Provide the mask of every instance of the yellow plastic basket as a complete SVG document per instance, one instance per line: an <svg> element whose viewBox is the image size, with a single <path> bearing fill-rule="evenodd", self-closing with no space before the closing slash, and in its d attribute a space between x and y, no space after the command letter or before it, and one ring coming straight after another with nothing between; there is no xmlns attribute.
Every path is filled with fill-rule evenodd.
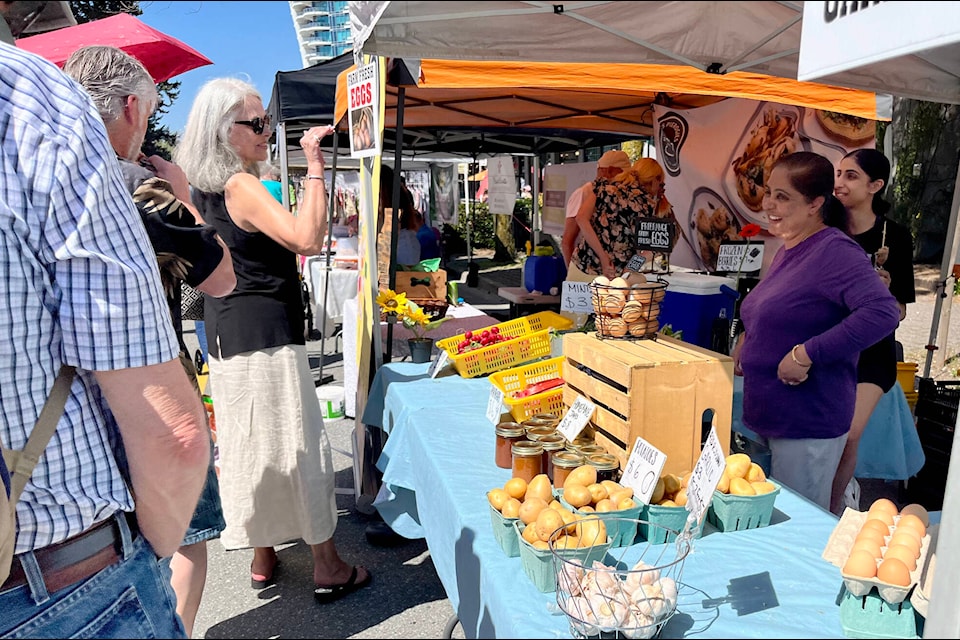
<svg viewBox="0 0 960 640"><path fill-rule="evenodd" d="M511 394L525 389L535 383L562 377L562 367L565 357L561 356L509 369L491 374L489 378L492 384L504 393L504 401L515 421L521 422L539 413L551 413L560 415L564 406L562 386L537 394L521 398L513 398Z"/></svg>
<svg viewBox="0 0 960 640"><path fill-rule="evenodd" d="M446 351L456 370L462 377L471 378L499 371L548 356L551 352L549 329L564 330L573 327L573 321L551 311L544 311L521 318L474 330L475 335L496 326L501 335L508 339L496 344L458 354L457 347L464 339L464 333L437 341L437 347Z"/></svg>

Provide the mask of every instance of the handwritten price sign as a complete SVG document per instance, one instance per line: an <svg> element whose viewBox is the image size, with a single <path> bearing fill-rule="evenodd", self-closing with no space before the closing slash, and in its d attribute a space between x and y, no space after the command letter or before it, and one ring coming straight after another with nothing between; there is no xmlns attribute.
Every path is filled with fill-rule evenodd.
<svg viewBox="0 0 960 640"><path fill-rule="evenodd" d="M593 307L592 294L589 283L570 281L563 281L561 297L561 310L572 313L585 314L593 313Z"/></svg>
<svg viewBox="0 0 960 640"><path fill-rule="evenodd" d="M578 396L574 403L557 426L557 431L563 435L568 441L573 441L584 429L592 417L596 408L594 404L582 396Z"/></svg>
<svg viewBox="0 0 960 640"><path fill-rule="evenodd" d="M486 412L486 416L489 421L495 425L499 423L504 399L504 394L499 388L494 385L491 385L490 394Z"/></svg>
<svg viewBox="0 0 960 640"><path fill-rule="evenodd" d="M699 458L692 472L687 489L687 510L695 516L697 522L701 522L721 478L725 465L726 458L714 427L712 427Z"/></svg>
<svg viewBox="0 0 960 640"><path fill-rule="evenodd" d="M666 455L648 442L638 436L620 481L623 486L633 489L636 497L644 504L648 504L656 487L657 481L660 477L666 460Z"/></svg>

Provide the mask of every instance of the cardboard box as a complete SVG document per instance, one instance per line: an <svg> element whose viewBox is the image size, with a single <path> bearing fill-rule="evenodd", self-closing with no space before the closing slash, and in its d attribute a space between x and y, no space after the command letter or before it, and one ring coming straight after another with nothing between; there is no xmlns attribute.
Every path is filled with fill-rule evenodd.
<svg viewBox="0 0 960 640"><path fill-rule="evenodd" d="M396 271L396 283L395 292L400 293L406 293L408 298L424 298L445 300L447 296L447 276L445 270L440 270L436 272Z"/></svg>
<svg viewBox="0 0 960 640"><path fill-rule="evenodd" d="M565 405L570 406L580 394L598 406L593 419L597 442L619 458L622 470L637 437L642 437L666 454L667 460L663 472L680 475L693 469L701 451L704 415L707 410L713 410L713 423L724 451L730 451L733 393L733 359L727 356L664 336L658 336L656 340L599 340L594 334L568 333L563 336L563 354L568 359L563 368Z"/></svg>

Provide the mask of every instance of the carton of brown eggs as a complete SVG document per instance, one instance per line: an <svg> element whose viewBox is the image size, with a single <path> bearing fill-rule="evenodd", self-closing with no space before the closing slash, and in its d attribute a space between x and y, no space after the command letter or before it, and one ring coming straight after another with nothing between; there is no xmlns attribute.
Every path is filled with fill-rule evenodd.
<svg viewBox="0 0 960 640"><path fill-rule="evenodd" d="M659 282L647 282L645 276L637 272L627 271L624 275L610 280L603 276L597 276L590 285L598 338L648 338L654 336L659 328L660 302L664 299L666 284Z"/></svg>
<svg viewBox="0 0 960 640"><path fill-rule="evenodd" d="M900 512L890 500L880 499L866 513L847 508L830 536L822 557L839 568L846 589L854 596L865 596L875 587L883 600L891 604L897 604L905 600L922 575L930 547L931 535L928 531L929 519L925 510L917 505L909 505Z"/></svg>

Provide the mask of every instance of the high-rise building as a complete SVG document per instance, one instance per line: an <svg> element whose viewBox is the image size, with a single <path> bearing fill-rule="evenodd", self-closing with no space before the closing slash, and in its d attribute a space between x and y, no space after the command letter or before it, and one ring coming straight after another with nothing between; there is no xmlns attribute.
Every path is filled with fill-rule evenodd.
<svg viewBox="0 0 960 640"><path fill-rule="evenodd" d="M303 66L307 67L332 58L352 49L352 42L348 3L344 1L290 1L289 5L298 41Z"/></svg>

